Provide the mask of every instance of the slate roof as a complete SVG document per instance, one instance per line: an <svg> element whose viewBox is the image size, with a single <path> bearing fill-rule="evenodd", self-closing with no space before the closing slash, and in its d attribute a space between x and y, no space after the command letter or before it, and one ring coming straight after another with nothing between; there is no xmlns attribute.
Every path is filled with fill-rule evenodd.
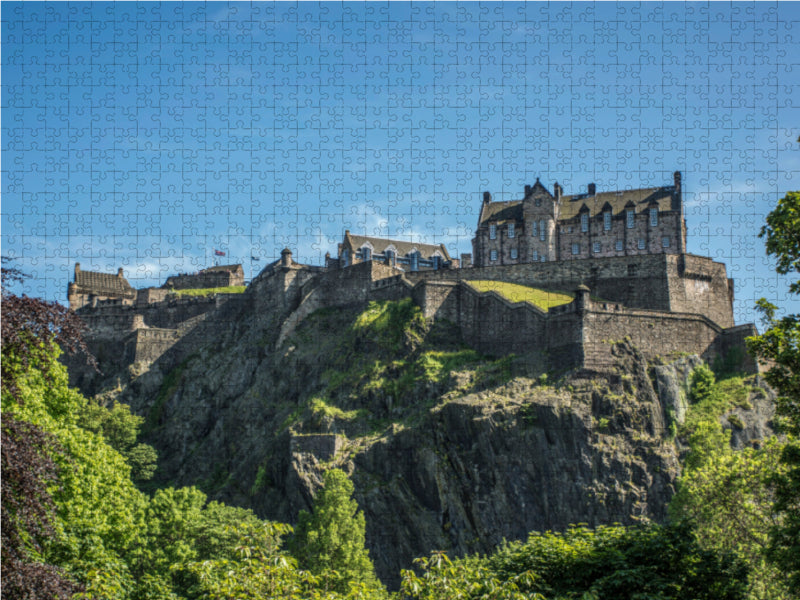
<svg viewBox="0 0 800 600"><path fill-rule="evenodd" d="M444 244L427 244L364 236L353 235L346 231L345 238L350 240L351 247L356 250L368 242L373 248L373 253L382 254L390 245L395 247L398 256L405 256L415 249L420 252L422 259L429 259L438 250L441 255L447 260L451 260L448 252Z"/></svg>
<svg viewBox="0 0 800 600"><path fill-rule="evenodd" d="M602 192L594 195L580 194L562 197L559 203L558 221L567 220L577 217L584 205L588 208L591 216L600 214L606 205L610 206L614 215L620 214L625 211L629 203L633 204L637 213L647 210L654 201L661 212L673 210L673 199L675 188L671 186L617 191ZM523 222L523 200L486 203L482 205L480 223L491 221L495 222L510 221Z"/></svg>
<svg viewBox="0 0 800 600"><path fill-rule="evenodd" d="M490 220L498 222L503 221L523 221L523 207L522 200L515 201L493 202L486 204L482 207L482 215L481 222Z"/></svg>
<svg viewBox="0 0 800 600"><path fill-rule="evenodd" d="M131 297L135 296L136 292L124 277L120 277L115 274L97 272L80 270L75 275L75 283L79 289L79 293L86 293L105 296L120 296Z"/></svg>
<svg viewBox="0 0 800 600"><path fill-rule="evenodd" d="M660 212L672 210L672 202L674 187L658 187L619 191L602 192L594 195L582 194L562 197L559 206L559 220L571 219L578 215L582 206L586 205L592 217L599 214L607 204L611 206L612 214L616 215L624 212L629 203L633 203L637 213L648 209L654 200L657 204Z"/></svg>

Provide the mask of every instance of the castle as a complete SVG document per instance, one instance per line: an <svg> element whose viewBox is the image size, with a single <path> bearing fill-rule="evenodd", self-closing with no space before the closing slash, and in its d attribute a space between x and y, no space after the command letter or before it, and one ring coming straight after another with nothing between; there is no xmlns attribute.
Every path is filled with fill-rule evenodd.
<svg viewBox="0 0 800 600"><path fill-rule="evenodd" d="M757 365L743 351L743 338L756 332L752 323L735 327L733 315L733 281L727 277L725 265L707 258L686 253L686 229L683 214L680 173L675 173L672 186L600 193L592 183L585 194L565 196L557 183L552 194L538 179L517 202L493 202L488 192L484 194L471 253L453 259L445 246L354 235L346 231L335 258L327 254L324 267L296 263L289 248L282 251L280 259L266 266L249 284L244 294L217 294L206 297L180 297L172 291L189 287L219 287L244 283L241 265L213 267L194 275L171 276L162 287L133 290L119 270L117 276L83 271L76 265L74 282L69 285L70 307L88 322L97 353L104 348L121 364L149 364L172 352L171 363L179 359L180 341L193 331L213 332L212 323L234 310L270 312L280 325L276 351L308 315L321 308L365 305L368 301L412 298L428 319L445 319L457 325L466 343L484 353L498 355L513 353L528 355L547 369L579 368L604 369L612 367L608 343L627 338L649 358L677 353L695 353L709 360L735 356L744 370L757 370ZM486 282L497 281L572 294L572 302L546 309L529 302L512 302L497 290L486 289Z"/></svg>

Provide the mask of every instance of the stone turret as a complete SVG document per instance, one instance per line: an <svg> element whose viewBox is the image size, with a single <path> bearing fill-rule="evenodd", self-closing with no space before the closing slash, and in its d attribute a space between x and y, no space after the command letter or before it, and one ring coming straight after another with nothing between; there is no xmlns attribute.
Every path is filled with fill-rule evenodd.
<svg viewBox="0 0 800 600"><path fill-rule="evenodd" d="M293 263L291 250L287 246L281 253L281 267L290 267Z"/></svg>

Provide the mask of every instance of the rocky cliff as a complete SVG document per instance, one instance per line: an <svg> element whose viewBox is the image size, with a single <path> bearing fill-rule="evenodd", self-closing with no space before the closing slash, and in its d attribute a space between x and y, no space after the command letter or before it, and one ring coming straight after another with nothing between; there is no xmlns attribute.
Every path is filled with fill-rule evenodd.
<svg viewBox="0 0 800 600"><path fill-rule="evenodd" d="M367 523L367 542L380 577L390 585L396 584L400 568L409 568L413 558L441 548L456 554L489 551L504 539L523 539L530 530L565 529L569 523L608 524L664 519L680 466L674 427L685 412L687 377L698 358L665 359L661 365L650 364L625 340L606 344L613 366L602 372L541 373L525 356L486 357L465 346L454 327L425 320L410 300L313 311L287 334L284 326L298 303L269 304L250 292L234 304L220 306L166 354L149 366L114 372L111 362L104 378L93 380L91 390L126 403L146 418L146 440L160 451L156 484L198 485L213 498L255 509L261 516L294 523L299 509L308 508L324 469L336 465L351 473ZM734 437L741 445L768 432L771 401L766 391L752 392L752 410L737 409L747 426Z"/></svg>

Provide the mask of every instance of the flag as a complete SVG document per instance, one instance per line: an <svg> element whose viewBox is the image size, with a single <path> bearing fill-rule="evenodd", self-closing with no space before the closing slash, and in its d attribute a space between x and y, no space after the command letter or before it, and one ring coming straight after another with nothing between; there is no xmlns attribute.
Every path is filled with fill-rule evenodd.
<svg viewBox="0 0 800 600"><path fill-rule="evenodd" d="M251 261L259 261L260 259L259 257L253 256L251 254Z"/></svg>
<svg viewBox="0 0 800 600"><path fill-rule="evenodd" d="M214 249L214 252L215 256L225 256L225 252L218 250Z"/></svg>

